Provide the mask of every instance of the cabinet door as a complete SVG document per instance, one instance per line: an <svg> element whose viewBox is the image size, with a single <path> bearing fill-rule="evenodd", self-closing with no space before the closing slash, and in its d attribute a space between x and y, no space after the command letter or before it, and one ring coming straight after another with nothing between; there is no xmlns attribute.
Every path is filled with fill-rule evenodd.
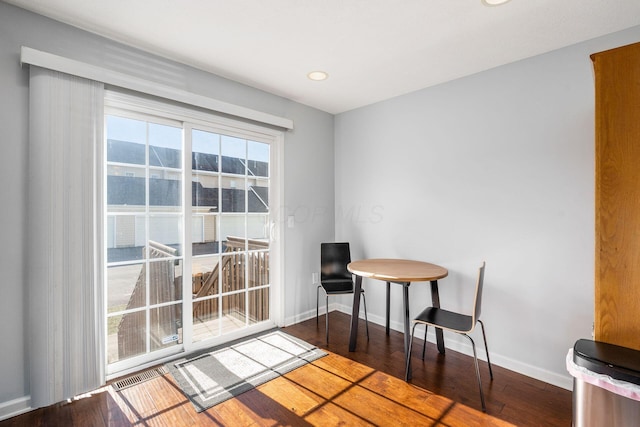
<svg viewBox="0 0 640 427"><path fill-rule="evenodd" d="M595 279L595 339L640 350L640 43L631 45L591 55L594 64L596 93L596 266Z"/></svg>

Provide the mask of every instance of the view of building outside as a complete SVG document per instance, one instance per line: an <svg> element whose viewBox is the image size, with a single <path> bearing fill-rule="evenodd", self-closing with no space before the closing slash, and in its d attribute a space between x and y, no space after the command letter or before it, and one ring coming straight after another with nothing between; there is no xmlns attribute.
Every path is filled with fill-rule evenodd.
<svg viewBox="0 0 640 427"><path fill-rule="evenodd" d="M185 326L190 328L193 343L269 319L268 235L269 231L269 144L205 130L186 128L179 122L123 116L106 115L106 217L107 362L111 363L182 344ZM183 289L190 289L193 315L187 323L183 317ZM184 179L191 179L191 201L185 200ZM183 286L184 263L188 263L191 276ZM191 152L184 152L184 135L190 140ZM184 170L185 157L191 157L191 169ZM190 221L189 233L184 232Z"/></svg>

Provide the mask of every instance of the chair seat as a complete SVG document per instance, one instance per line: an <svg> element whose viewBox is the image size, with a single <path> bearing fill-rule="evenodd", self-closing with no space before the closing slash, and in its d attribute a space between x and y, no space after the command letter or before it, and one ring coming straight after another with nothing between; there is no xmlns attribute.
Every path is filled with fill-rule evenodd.
<svg viewBox="0 0 640 427"><path fill-rule="evenodd" d="M428 307L419 314L415 319L415 321L451 330L460 333L466 333L472 331L474 326L472 316L461 314L438 308L432 307Z"/></svg>
<svg viewBox="0 0 640 427"><path fill-rule="evenodd" d="M321 281L321 285L327 294L345 294L354 292L354 285L352 280L348 279L330 279Z"/></svg>

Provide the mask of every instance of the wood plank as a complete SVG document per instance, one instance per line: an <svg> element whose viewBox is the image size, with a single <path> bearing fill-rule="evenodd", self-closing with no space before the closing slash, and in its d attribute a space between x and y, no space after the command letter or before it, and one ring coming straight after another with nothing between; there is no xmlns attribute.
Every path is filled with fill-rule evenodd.
<svg viewBox="0 0 640 427"><path fill-rule="evenodd" d="M423 414L417 410L395 402L380 393L377 393L366 388L357 385L347 390L344 394L342 394L332 401L339 406L363 419L367 420L375 424L379 425L383 424L382 420L393 420L394 425L399 426L433 425L442 416L444 412L435 410L435 408L430 408L431 413L435 412L437 416L431 417Z"/></svg>
<svg viewBox="0 0 640 427"><path fill-rule="evenodd" d="M133 412L133 408L130 408L121 397L119 393L115 391L111 387L107 387L103 397L98 399L94 398L93 399L96 405L102 407L103 418L105 418L107 426L123 426L134 425L139 421L139 417Z"/></svg>
<svg viewBox="0 0 640 427"><path fill-rule="evenodd" d="M155 411L151 416L147 416L145 422L149 425L171 425L172 427L189 426L196 424L196 415L191 404L188 400L175 384L170 375L167 375L152 379L143 383L145 391L154 400Z"/></svg>

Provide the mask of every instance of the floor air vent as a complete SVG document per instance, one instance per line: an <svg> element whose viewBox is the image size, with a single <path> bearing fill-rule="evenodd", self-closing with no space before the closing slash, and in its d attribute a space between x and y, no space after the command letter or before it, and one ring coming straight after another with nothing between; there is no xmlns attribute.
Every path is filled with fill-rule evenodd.
<svg viewBox="0 0 640 427"><path fill-rule="evenodd" d="M141 383L157 377L162 376L168 373L167 369L163 366L157 368L151 369L131 376L121 380L119 380L111 384L112 388L116 391L120 391L126 388L134 386Z"/></svg>

